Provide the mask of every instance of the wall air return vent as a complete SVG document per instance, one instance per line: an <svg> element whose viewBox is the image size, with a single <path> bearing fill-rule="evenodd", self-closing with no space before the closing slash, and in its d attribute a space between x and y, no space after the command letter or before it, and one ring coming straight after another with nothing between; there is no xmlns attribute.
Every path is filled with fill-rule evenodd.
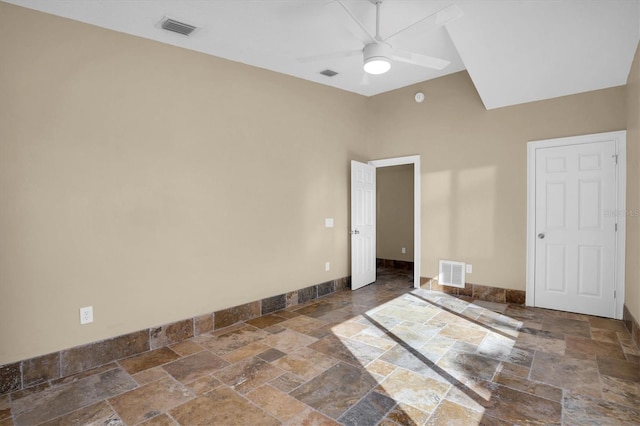
<svg viewBox="0 0 640 426"><path fill-rule="evenodd" d="M445 260L439 260L439 274L438 281L440 285L444 285L461 288L465 288L465 263L461 262Z"/></svg>
<svg viewBox="0 0 640 426"><path fill-rule="evenodd" d="M191 34L197 27L166 17L164 17L160 23L161 28L187 36Z"/></svg>

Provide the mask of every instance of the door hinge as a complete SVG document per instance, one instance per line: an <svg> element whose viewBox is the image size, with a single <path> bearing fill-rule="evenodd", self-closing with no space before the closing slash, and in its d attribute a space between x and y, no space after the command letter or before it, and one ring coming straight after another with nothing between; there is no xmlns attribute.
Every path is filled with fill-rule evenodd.
<svg viewBox="0 0 640 426"><path fill-rule="evenodd" d="M618 225L616 222L615 227L615 232L619 231L618 230Z"/></svg>
<svg viewBox="0 0 640 426"><path fill-rule="evenodd" d="M614 299L616 299L616 290L614 290Z"/></svg>
<svg viewBox="0 0 640 426"><path fill-rule="evenodd" d="M614 158L616 166L618 163L618 154L615 154L611 156Z"/></svg>

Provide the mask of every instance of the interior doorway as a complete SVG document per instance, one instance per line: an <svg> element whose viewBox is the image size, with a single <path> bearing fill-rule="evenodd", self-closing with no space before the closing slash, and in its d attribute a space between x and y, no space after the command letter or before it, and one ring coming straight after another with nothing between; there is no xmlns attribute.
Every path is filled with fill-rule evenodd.
<svg viewBox="0 0 640 426"><path fill-rule="evenodd" d="M420 230L421 207L420 186L421 181L420 162L420 155L383 159L370 161L367 163L377 169L396 166L409 165L413 165L413 247L411 247L413 254L413 284L414 288L420 288L421 231Z"/></svg>

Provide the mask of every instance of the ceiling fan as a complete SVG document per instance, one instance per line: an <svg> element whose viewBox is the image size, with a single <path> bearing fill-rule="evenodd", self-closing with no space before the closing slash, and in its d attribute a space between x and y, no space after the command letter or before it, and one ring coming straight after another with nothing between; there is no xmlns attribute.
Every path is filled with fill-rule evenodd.
<svg viewBox="0 0 640 426"><path fill-rule="evenodd" d="M380 33L380 7L384 0L369 0L376 8L376 22L375 35L370 32L363 24L346 6L341 0L335 0L346 12L363 33L365 40L363 49L338 52L301 58L297 58L301 62L313 62L321 60L348 57L363 54L363 68L366 73L374 75L382 74L390 70L393 61L401 62L433 69L440 70L449 65L450 61L394 48L391 43L394 38L410 29L420 28L424 31L430 31L462 16L462 10L455 4L444 8L386 37L382 37Z"/></svg>

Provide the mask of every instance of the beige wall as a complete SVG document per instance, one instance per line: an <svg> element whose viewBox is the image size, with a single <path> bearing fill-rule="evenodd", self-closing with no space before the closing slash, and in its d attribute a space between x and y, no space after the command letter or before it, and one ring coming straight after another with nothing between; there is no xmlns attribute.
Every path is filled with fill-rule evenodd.
<svg viewBox="0 0 640 426"><path fill-rule="evenodd" d="M458 260L473 264L473 274L467 275L467 282L513 289L525 290L526 242L526 145L528 141L625 129L626 125L625 87L620 87L488 111L484 108L467 73L461 72L370 98L367 137L370 158L380 158L421 154L422 240L422 276L437 276L438 259ZM427 99L419 105L414 100L414 93L423 91Z"/></svg>
<svg viewBox="0 0 640 426"><path fill-rule="evenodd" d="M640 218L638 214L640 210L640 43L627 81L627 209L628 214L626 221L627 230L626 237L626 275L625 304L636 320L640 322Z"/></svg>
<svg viewBox="0 0 640 426"><path fill-rule="evenodd" d="M236 305L348 275L348 188L350 159L364 160L364 114L366 98L259 69L0 3L0 248L0 365L17 360ZM94 305L95 323L79 326L79 307ZM324 228L324 217L335 217L335 229ZM324 272L325 261L331 261L331 272Z"/></svg>
<svg viewBox="0 0 640 426"><path fill-rule="evenodd" d="M402 166L383 167L377 169L377 232L376 236L377 258L408 261L414 261L414 252L413 248L414 234L414 165L400 165ZM402 246L407 250L405 254L401 253Z"/></svg>

